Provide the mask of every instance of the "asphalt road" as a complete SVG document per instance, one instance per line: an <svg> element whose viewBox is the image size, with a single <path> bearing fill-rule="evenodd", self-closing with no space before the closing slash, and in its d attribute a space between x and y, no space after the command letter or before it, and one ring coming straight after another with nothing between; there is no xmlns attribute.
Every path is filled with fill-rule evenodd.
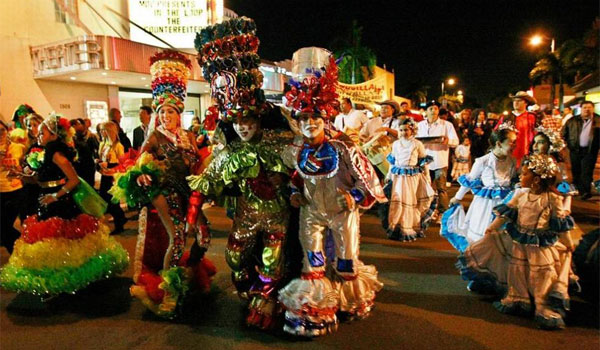
<svg viewBox="0 0 600 350"><path fill-rule="evenodd" d="M170 322L157 319L138 302L129 296L128 289L131 283L132 267L121 277L99 282L75 295L64 295L45 302L33 297L2 291L0 295L0 349L112 349L358 349L512 349L558 349L600 349L598 304L587 302L577 296L572 296L572 310L568 317L566 330L550 332L539 330L532 319L501 314L492 307L492 299L469 293L454 266L457 255L448 242L439 236L439 225L430 227L426 238L415 242L401 243L387 240L375 216L369 212L362 216L361 258L366 264L375 264L385 287L377 296L375 309L370 317L364 320L341 324L337 333L312 340L294 338L278 332L268 334L244 327L242 309L229 278L229 270L224 261L223 254L230 222L221 208L211 208L206 211L214 232L213 244L207 255L217 265L218 271L210 294L194 300L180 319ZM591 202L574 202L573 212L580 229L574 234L577 236L598 226L600 215L597 195ZM129 221L128 230L117 238L133 257L137 221ZM2 249L0 256L2 264L7 261L7 253Z"/></svg>

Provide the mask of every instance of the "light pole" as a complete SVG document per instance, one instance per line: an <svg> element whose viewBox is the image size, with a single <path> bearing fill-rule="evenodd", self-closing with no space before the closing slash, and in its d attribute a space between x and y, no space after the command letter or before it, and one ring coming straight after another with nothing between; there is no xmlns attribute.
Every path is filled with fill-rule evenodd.
<svg viewBox="0 0 600 350"><path fill-rule="evenodd" d="M538 46L543 43L544 40L550 40L551 53L554 54L555 50L555 39L544 35L536 34L530 38L530 45L534 46ZM559 109L562 111L564 107L563 102L564 90L562 82L562 73L560 65L560 61L557 68L558 81L559 87ZM554 81L552 78L552 85L551 89L552 93L552 99L551 104L554 108L554 102L555 90Z"/></svg>
<svg viewBox="0 0 600 350"><path fill-rule="evenodd" d="M454 78L450 78L446 81L442 81L441 84L441 86L442 98L445 94L445 83L446 83L450 86L454 85L456 82Z"/></svg>

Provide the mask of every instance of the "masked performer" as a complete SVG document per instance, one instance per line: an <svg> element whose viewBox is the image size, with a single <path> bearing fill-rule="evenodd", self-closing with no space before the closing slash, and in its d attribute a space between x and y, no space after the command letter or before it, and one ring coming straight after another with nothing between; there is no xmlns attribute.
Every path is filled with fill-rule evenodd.
<svg viewBox="0 0 600 350"><path fill-rule="evenodd" d="M242 17L206 28L198 35L197 42L200 63L203 67L206 80L211 82L212 96L222 117L218 132L226 136L226 147L216 155L207 169L201 176L188 177L191 188L215 199L233 213L233 227L229 237L225 255L228 264L232 270L232 279L239 297L249 302L249 310L246 320L248 325L266 329L274 328L278 306L277 291L281 285L284 269L282 252L288 225L289 212L287 186L289 171L282 162L280 155L285 145L291 143L292 135L279 109L265 103L264 93L261 88L263 75L257 70L259 61L257 54L258 43L254 21Z"/></svg>
<svg viewBox="0 0 600 350"><path fill-rule="evenodd" d="M207 290L210 286L210 278L216 272L212 263L203 257L210 241L210 237L206 219L201 211L202 197L199 193L193 193L188 186L185 177L193 173L198 162L198 151L193 133L183 130L181 126L181 114L184 109L187 79L190 73L191 61L181 54L173 51L164 51L156 54L150 58L154 101L152 106L158 116L158 125L143 144L139 158L126 172L115 174L115 184L111 190L114 202L124 198L130 207L145 206L140 210L138 240L136 250L134 278L135 285L131 287L131 294L140 299L153 313L165 318L176 317L184 297L191 289ZM192 246L190 254L184 254L187 233L196 233L196 241Z"/></svg>
<svg viewBox="0 0 600 350"><path fill-rule="evenodd" d="M40 126L39 143L44 149L36 159L38 166L37 182L41 193L37 214L27 217L23 223L23 231L20 238L16 241L13 254L0 274L0 282L3 288L15 291L47 296L63 293L72 293L99 279L106 278L124 271L128 264L128 255L121 245L109 236L110 228L100 220L106 209L106 204L91 187L77 176L72 164L75 154L74 149L67 144L71 136L69 120L57 115L50 115Z"/></svg>
<svg viewBox="0 0 600 350"><path fill-rule="evenodd" d="M376 292L382 288L382 283L378 281L376 267L363 264L359 259L359 208L370 208L376 201L383 202L387 201L376 174L367 158L352 141L339 132L333 136L325 128L326 120L336 103L337 66L331 57L327 71L315 71L316 75L306 77L301 84L297 84L286 96L289 105L293 106L303 137L298 138L286 150L283 157L287 165L296 169L296 174L292 180L296 190L291 196L291 205L300 206L300 241L304 255L302 275L280 290L279 299L286 309L284 330L289 333L305 336L319 336L335 330L337 326L336 311L344 312L351 318L362 318L367 316L372 308ZM335 260L331 262L333 267L327 277L323 235L328 228L332 231L335 248Z"/></svg>

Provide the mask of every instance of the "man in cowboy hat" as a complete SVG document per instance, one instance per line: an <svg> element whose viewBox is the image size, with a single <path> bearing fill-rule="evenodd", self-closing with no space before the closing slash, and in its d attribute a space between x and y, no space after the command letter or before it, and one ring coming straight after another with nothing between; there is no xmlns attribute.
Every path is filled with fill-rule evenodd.
<svg viewBox="0 0 600 350"><path fill-rule="evenodd" d="M380 115L366 122L360 133L360 137L363 142L366 142L379 132L385 132L394 139L396 139L398 135L398 131L400 123L404 118L403 116L399 118L401 109L399 104L393 100L384 100L386 101L376 103L381 106Z"/></svg>
<svg viewBox="0 0 600 350"><path fill-rule="evenodd" d="M517 132L516 146L513 152L513 155L517 161L517 165L529 152L529 149L535 135L536 119L536 115L527 111L527 106L536 104L536 100L524 91L520 91L513 95L508 95L513 101L513 110L511 114L502 117L496 127L496 130L502 123L510 123Z"/></svg>

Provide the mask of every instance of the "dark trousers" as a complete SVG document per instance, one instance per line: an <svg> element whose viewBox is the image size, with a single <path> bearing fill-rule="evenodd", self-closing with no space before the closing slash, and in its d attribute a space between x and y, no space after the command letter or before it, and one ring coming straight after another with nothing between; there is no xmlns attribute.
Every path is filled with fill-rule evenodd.
<svg viewBox="0 0 600 350"><path fill-rule="evenodd" d="M20 232L13 227L16 219L19 214L23 200L23 189L10 192L4 192L0 193L1 219L0 230L0 244L6 248L8 252L12 254L14 243L20 236Z"/></svg>
<svg viewBox="0 0 600 350"><path fill-rule="evenodd" d="M436 192L438 196L438 202L437 209L440 214L444 212L448 207L449 200L446 188L447 177L447 173L448 167L438 169L434 170L430 170L430 175L432 182L432 187Z"/></svg>
<svg viewBox="0 0 600 350"><path fill-rule="evenodd" d="M101 178L99 193L100 195L108 204L107 212L113 216L114 220L115 228L119 228L123 226L127 220L126 221L125 215L119 204L116 204L111 201L112 195L108 194L108 190L113 186L114 178L110 176L106 176L102 175Z"/></svg>
<svg viewBox="0 0 600 350"><path fill-rule="evenodd" d="M573 182L579 191L581 195L587 194L591 192L591 185L597 157L597 152L588 153L586 148L576 150L570 150L571 171L572 173Z"/></svg>

